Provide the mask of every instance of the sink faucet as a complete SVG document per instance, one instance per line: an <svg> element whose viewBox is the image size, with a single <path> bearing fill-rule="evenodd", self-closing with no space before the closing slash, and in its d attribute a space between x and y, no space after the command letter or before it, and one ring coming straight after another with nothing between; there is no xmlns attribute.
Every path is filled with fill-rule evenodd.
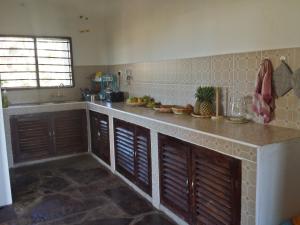
<svg viewBox="0 0 300 225"><path fill-rule="evenodd" d="M64 97L63 88L64 88L64 84L62 83L58 85L57 90L57 97Z"/></svg>

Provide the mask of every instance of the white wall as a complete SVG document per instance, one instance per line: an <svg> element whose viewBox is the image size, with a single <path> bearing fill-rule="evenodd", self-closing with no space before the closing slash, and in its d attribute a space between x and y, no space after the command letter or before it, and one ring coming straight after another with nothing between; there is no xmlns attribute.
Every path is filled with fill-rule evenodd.
<svg viewBox="0 0 300 225"><path fill-rule="evenodd" d="M258 157L257 190L256 214L257 212L256 224L259 225L266 225L264 224L276 225L288 219L299 215L300 211L300 183L299 176L300 166L299 162L300 154L299 148L300 142L299 138L285 143L274 144L266 146L259 150Z"/></svg>
<svg viewBox="0 0 300 225"><path fill-rule="evenodd" d="M74 65L97 65L106 64L106 41L105 32L103 32L105 20L103 18L102 8L100 6L95 8L99 13L95 13L85 6L93 7L93 5L87 4L87 1L73 0L66 0L62 1L54 0L0 0L0 34L29 35L67 36L71 36L73 41L74 61ZM89 21L83 21L78 18L81 14L89 17ZM82 34L78 31L82 29L90 29L92 32ZM90 3L95 2L89 0ZM99 0L98 3L103 2Z"/></svg>
<svg viewBox="0 0 300 225"><path fill-rule="evenodd" d="M106 68L98 67L96 65L105 65L107 62L106 35L104 31L105 21L105 9L103 5L106 0L90 0L86 1L82 0L0 0L0 35L27 35L62 36L68 36L72 37L73 49L75 88L68 88L63 91L65 96L62 100L76 100L80 99L80 92L79 88L84 88L90 86L89 76L99 70L102 71ZM9 102L13 104L22 103L52 101L51 95L55 95L58 91L54 89L45 89L35 90L8 91ZM90 20L86 21L80 20L80 15L88 16ZM90 33L81 34L79 31L83 29L90 29Z"/></svg>
<svg viewBox="0 0 300 225"><path fill-rule="evenodd" d="M274 49L300 46L300 30L298 26L300 19L300 0L294 0L173 0L120 0L110 4L111 10L107 36L109 53L108 63L114 64L176 58L181 58L228 53L242 52L265 49Z"/></svg>
<svg viewBox="0 0 300 225"><path fill-rule="evenodd" d="M69 36L73 37L74 49L74 57L75 65L101 65L127 63L177 58L181 58L268 49L274 49L300 46L300 29L297 29L297 24L300 18L298 11L300 4L300 0L160 0L29 0L0 0L0 34L27 34ZM92 32L84 34L78 33L81 28L89 28ZM81 14L89 17L89 21L83 22L78 18Z"/></svg>

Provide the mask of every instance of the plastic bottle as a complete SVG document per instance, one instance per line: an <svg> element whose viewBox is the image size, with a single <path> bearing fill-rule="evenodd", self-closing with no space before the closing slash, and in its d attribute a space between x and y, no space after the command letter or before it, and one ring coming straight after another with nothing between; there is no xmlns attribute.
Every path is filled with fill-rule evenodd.
<svg viewBox="0 0 300 225"><path fill-rule="evenodd" d="M2 93L2 106L3 108L7 108L9 104L8 97L7 96L7 92L5 89Z"/></svg>

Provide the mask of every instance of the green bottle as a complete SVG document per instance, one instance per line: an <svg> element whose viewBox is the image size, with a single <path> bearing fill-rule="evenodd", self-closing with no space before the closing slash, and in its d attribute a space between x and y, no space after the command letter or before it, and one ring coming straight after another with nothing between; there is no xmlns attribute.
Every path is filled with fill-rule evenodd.
<svg viewBox="0 0 300 225"><path fill-rule="evenodd" d="M2 106L3 108L7 108L9 104L9 103L6 90L5 89L2 93Z"/></svg>

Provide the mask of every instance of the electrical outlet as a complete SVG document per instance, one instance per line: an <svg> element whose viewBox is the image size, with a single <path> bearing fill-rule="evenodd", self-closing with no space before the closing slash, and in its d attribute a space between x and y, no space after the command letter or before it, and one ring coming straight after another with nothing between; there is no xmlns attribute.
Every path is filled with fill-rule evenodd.
<svg viewBox="0 0 300 225"><path fill-rule="evenodd" d="M130 85L132 78L133 80L132 74L132 70L131 69L127 69L125 70L126 78L127 85Z"/></svg>

